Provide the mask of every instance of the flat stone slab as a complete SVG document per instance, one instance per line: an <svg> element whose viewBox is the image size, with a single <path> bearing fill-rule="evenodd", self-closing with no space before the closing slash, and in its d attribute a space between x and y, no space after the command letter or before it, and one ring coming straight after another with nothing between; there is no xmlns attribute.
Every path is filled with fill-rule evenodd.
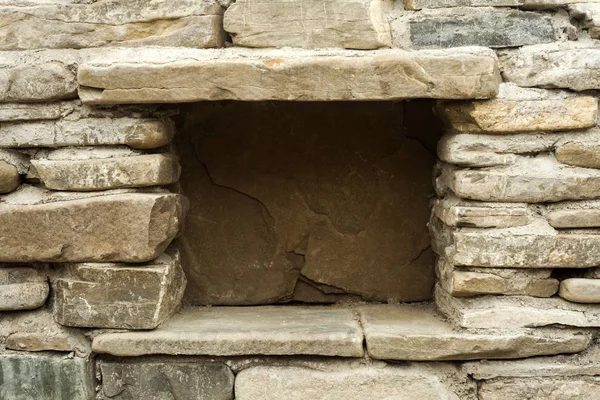
<svg viewBox="0 0 600 400"><path fill-rule="evenodd" d="M52 120L60 118L72 111L74 102L65 102L39 103L28 104L26 103L8 103L0 104L0 122L13 121L44 120Z"/></svg>
<svg viewBox="0 0 600 400"><path fill-rule="evenodd" d="M584 201L564 202L548 205L544 213L545 218L547 219L550 225L556 228L589 228L600 227L600 201L594 200L590 201Z"/></svg>
<svg viewBox="0 0 600 400"><path fill-rule="evenodd" d="M418 366L404 367L375 365L354 367L342 366L335 368L311 368L299 367L259 366L245 369L237 374L235 384L236 400L269 400L273 399L308 400L323 398L324 394L330 399L361 400L378 400L382 399L407 400L413 399L432 400L439 399L456 400L460 398L453 390L449 382L444 382L444 377L452 374L449 368L443 366L424 368Z"/></svg>
<svg viewBox="0 0 600 400"><path fill-rule="evenodd" d="M19 400L40 399L54 399L87 400L95 398L95 378L92 360L77 357L69 358L60 355L36 354L26 353L18 354L11 353L7 354L0 354L0 374L2 381L0 388L0 394L3 399Z"/></svg>
<svg viewBox="0 0 600 400"><path fill-rule="evenodd" d="M565 400L594 399L600 397L600 377L560 378L555 377L553 378L502 379L491 382L482 382L479 387L478 394L480 400L520 400L524 399L533 400Z"/></svg>
<svg viewBox="0 0 600 400"><path fill-rule="evenodd" d="M398 50L381 50L365 52L345 50L294 50L262 50L230 49L223 50L161 49L144 48L134 50L120 49L95 51L78 69L79 96L86 103L96 104L192 102L206 100L244 100L248 101L271 100L324 101L347 100L387 100L417 98L470 99L493 97L497 92L500 78L494 53L490 49L473 48L449 51L445 50L414 52Z"/></svg>
<svg viewBox="0 0 600 400"><path fill-rule="evenodd" d="M49 192L22 184L21 189L0 199L0 262L144 262L157 258L178 233L187 204L186 198L178 194L164 193L103 192L93 195L68 192Z"/></svg>
<svg viewBox="0 0 600 400"><path fill-rule="evenodd" d="M54 314L57 322L66 326L123 329L153 329L174 313L181 303L186 284L186 279L182 269L179 252L174 249L169 249L151 263L141 265L107 264L98 264L94 263L63 265L67 276L56 280L53 286L55 291Z"/></svg>
<svg viewBox="0 0 600 400"><path fill-rule="evenodd" d="M49 293L49 287L46 276L34 268L14 267L0 268L0 311L29 310L41 307L45 302Z"/></svg>
<svg viewBox="0 0 600 400"><path fill-rule="evenodd" d="M423 361L444 360L469 360L476 359L523 358L538 355L573 353L584 350L590 343L591 335L574 332L555 330L503 330L491 332L475 332L457 330L455 326L445 321L432 306L415 305L391 306L367 306L359 309L369 355L378 359Z"/></svg>
<svg viewBox="0 0 600 400"><path fill-rule="evenodd" d="M235 46L252 47L274 47L333 48L337 47L353 49L374 49L391 46L391 32L385 13L387 5L384 0L332 0L325 2L318 0L293 0L274 4L259 0L239 0L232 4L224 14L224 28L231 36Z"/></svg>
<svg viewBox="0 0 600 400"><path fill-rule="evenodd" d="M465 328L502 329L508 327L518 328L531 327L541 327L551 325L560 325L578 327L600 327L600 306L591 304L580 304L572 303L557 297L547 298L538 298L526 296L484 296L473 298L462 298L454 297L438 286L435 291L435 303L443 313L460 326Z"/></svg>
<svg viewBox="0 0 600 400"><path fill-rule="evenodd" d="M121 400L131 399L160 400L172 398L187 399L233 400L234 378L233 373L229 367L222 363L216 362L175 362L166 360L160 361L107 361L101 360L99 364L99 372L102 378L101 395L105 398Z"/></svg>
<svg viewBox="0 0 600 400"><path fill-rule="evenodd" d="M513 227L526 225L532 222L534 218L531 211L525 203L496 203L471 201L462 199L452 195L449 195L442 199L437 199L434 204L433 209L436 216L448 226L457 227L471 227L494 228Z"/></svg>
<svg viewBox="0 0 600 400"><path fill-rule="evenodd" d="M569 4L582 2L583 0L404 0L405 7L412 10L417 10L431 8L439 8L467 6L472 7L492 6L497 7L511 7L524 6L530 8L555 8ZM585 0L588 3L598 3L600 0Z"/></svg>
<svg viewBox="0 0 600 400"><path fill-rule="evenodd" d="M559 296L566 300L577 303L591 303L595 304L600 303L600 279L570 278L562 281L560 285Z"/></svg>
<svg viewBox="0 0 600 400"><path fill-rule="evenodd" d="M93 342L93 350L98 353L106 353L119 356L135 356L153 354L230 356L241 355L315 355L349 357L363 357L363 335L356 315L351 310L316 307L284 307L233 307L189 308L174 316L166 323L153 331L143 332L110 333L97 336Z"/></svg>

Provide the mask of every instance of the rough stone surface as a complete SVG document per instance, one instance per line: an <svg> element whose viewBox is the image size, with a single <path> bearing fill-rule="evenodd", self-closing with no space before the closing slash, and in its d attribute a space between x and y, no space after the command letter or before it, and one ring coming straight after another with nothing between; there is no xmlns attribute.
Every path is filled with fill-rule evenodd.
<svg viewBox="0 0 600 400"><path fill-rule="evenodd" d="M559 285L558 279L550 278L552 270L529 270L486 268L456 268L440 257L437 262L437 274L440 283L444 289L454 296L465 297L487 294L522 295L537 297L550 297L557 292Z"/></svg>
<svg viewBox="0 0 600 400"><path fill-rule="evenodd" d="M139 193L103 192L96 195L78 196L71 193L51 194L30 186L24 186L19 190L1 198L0 205L0 262L25 262L38 261L61 262L144 262L158 257L178 233L187 204L183 196L167 193Z"/></svg>
<svg viewBox="0 0 600 400"><path fill-rule="evenodd" d="M564 142L556 147L555 154L558 161L565 164L587 168L591 168L600 169L600 146L597 142L590 140L580 141L582 140L565 140Z"/></svg>
<svg viewBox="0 0 600 400"><path fill-rule="evenodd" d="M538 298L526 296L484 296L472 298L462 298L454 297L438 286L435 292L436 304L441 311L461 327L468 328L497 329L527 327L539 327L553 325L561 325L577 327L600 327L600 306L595 305L571 303L558 297L548 298Z"/></svg>
<svg viewBox="0 0 600 400"><path fill-rule="evenodd" d="M571 400L592 399L600 397L600 377L560 378L555 377L553 378L501 379L491 382L484 382L480 384L478 392L480 400L519 400L523 399L534 400Z"/></svg>
<svg viewBox="0 0 600 400"><path fill-rule="evenodd" d="M474 227L491 228L495 227L500 228L521 226L526 225L532 222L534 218L532 212L525 203L485 203L460 199L460 198L450 195L442 199L437 199L434 204L433 209L435 216L449 226L458 227Z"/></svg>
<svg viewBox="0 0 600 400"><path fill-rule="evenodd" d="M594 231L555 231L543 218L538 218L532 224L520 227L510 228L494 228L488 229L466 228L453 229L433 220L430 224L430 231L434 239L432 243L434 251L445 258L452 264L458 266L490 267L505 268L583 268L592 267L600 264L600 235Z"/></svg>
<svg viewBox="0 0 600 400"><path fill-rule="evenodd" d="M190 102L205 100L288 100L309 101L332 100L385 100L415 98L436 98L457 99L488 98L496 95L500 79L495 54L488 49L473 48L450 52L446 50L415 52L407 52L400 50L382 50L367 52L344 50L295 50L293 54L287 50L256 50L232 49L222 50L166 49L159 51L152 49L102 51L80 66L78 71L79 95L84 102L97 104Z"/></svg>
<svg viewBox="0 0 600 400"><path fill-rule="evenodd" d="M517 89L508 84L502 84L498 96L492 100L476 101L442 102L438 108L440 114L447 122L450 128L456 131L466 133L485 133L496 134L516 132L559 131L589 128L595 126L598 110L598 99L588 96L570 97L557 95L552 92L547 93L539 89Z"/></svg>
<svg viewBox="0 0 600 400"><path fill-rule="evenodd" d="M261 354L266 355L319 355L349 357L361 357L363 353L362 343L363 337L357 316L351 310L316 307L268 307L228 308L189 308L171 318L167 323L153 331L143 332L109 333L97 336L93 342L93 350L98 353L106 353L119 356L136 356L150 354L198 355L228 356Z"/></svg>
<svg viewBox="0 0 600 400"><path fill-rule="evenodd" d="M507 330L490 333L482 333L456 330L454 326L446 321L430 306L405 306L372 306L359 309L369 356L379 359L427 361L438 360L458 360L508 358L522 358L536 355L570 353L574 353L584 350L589 344L591 337L587 335L561 331L535 330Z"/></svg>
<svg viewBox="0 0 600 400"><path fill-rule="evenodd" d="M0 398L14 400L46 399L59 400L89 400L95 397L95 381L92 361L82 358L66 358L61 355L33 354L0 354Z"/></svg>
<svg viewBox="0 0 600 400"><path fill-rule="evenodd" d="M569 166L559 163L552 154L543 154L532 158L522 156L515 160L515 164L477 169L459 169L449 166L445 166L437 180L438 187L449 189L459 197L481 201L518 202L537 203L600 198L600 171L593 169Z"/></svg>
<svg viewBox="0 0 600 400"><path fill-rule="evenodd" d="M430 299L433 282L433 255L428 249L430 241L426 226L429 215L428 201L432 191L430 179L435 157L414 136L435 142L438 133L434 129L423 132L403 125L403 104L359 103L320 104L272 103L264 104L232 103L194 106L183 110L176 140L182 163L181 189L192 205L181 242L187 256L185 263L189 285L186 298L192 304L248 305L287 301L292 298L299 278L320 293L302 299L311 302L322 302L321 293L337 295L349 294L371 301L414 301Z"/></svg>
<svg viewBox="0 0 600 400"><path fill-rule="evenodd" d="M10 164L5 161L0 160L0 193L8 193L14 190L19 186L20 182L20 177L17 168L13 165Z"/></svg>
<svg viewBox="0 0 600 400"><path fill-rule="evenodd" d="M166 119L143 119L122 117L124 118L83 118L74 120L66 119L51 121L4 123L0 125L0 146L10 148L47 147L81 146L98 145L127 145L133 148L142 149L149 149L161 147L167 145L174 135L174 129L171 121Z"/></svg>
<svg viewBox="0 0 600 400"><path fill-rule="evenodd" d="M0 36L5 38L0 44L0 50L22 50L46 48L88 48L108 45L127 46L173 46L205 48L222 46L224 39L222 27L222 7L214 0L180 0L165 2L159 0L124 2L117 0L104 0L89 2L55 2L27 5L18 0L4 1L0 6L0 18L3 22L0 32Z"/></svg>
<svg viewBox="0 0 600 400"><path fill-rule="evenodd" d="M182 362L136 361L132 362L124 361L100 361L99 367L102 380L101 399L114 399L118 400L133 399L158 400L172 398L185 399L233 400L234 374L225 364L214 362Z"/></svg>
<svg viewBox="0 0 600 400"><path fill-rule="evenodd" d="M583 2L580 4L573 4L569 6L569 12L572 17L582 20L583 24L589 31L590 36L595 39L600 39L600 4L586 4ZM589 2L593 3L594 1Z"/></svg>
<svg viewBox="0 0 600 400"><path fill-rule="evenodd" d="M37 270L32 268L16 267L9 266L5 268L0 268L0 311L25 310L34 309L40 307L44 304L49 293L49 287L46 276L42 274Z"/></svg>
<svg viewBox="0 0 600 400"><path fill-rule="evenodd" d="M41 181L46 188L56 190L89 191L112 189L127 187L140 187L166 185L176 182L179 177L180 169L177 157L169 153L155 154L138 154L122 149L90 147L82 149L56 150L42 157L31 160Z"/></svg>
<svg viewBox="0 0 600 400"><path fill-rule="evenodd" d="M390 28L384 12L389 4L384 0L338 0L323 2L319 0L291 0L275 3L262 0L238 0L227 9L224 19L225 30L232 36L234 45L250 47L289 47L322 48L340 47L351 49L373 49L392 46Z"/></svg>
<svg viewBox="0 0 600 400"><path fill-rule="evenodd" d="M50 103L25 104L13 103L0 104L0 122L12 121L43 120L52 120L60 118L68 113L72 109L71 102L54 102Z"/></svg>
<svg viewBox="0 0 600 400"><path fill-rule="evenodd" d="M554 42L561 37L561 27L567 25L567 20L559 22L546 15L518 10L487 7L473 8L461 7L437 10L424 10L418 13L405 13L399 1L396 9L397 17L391 24L394 45L401 47L411 47L415 49L447 48L469 46L482 46L494 48L503 48Z"/></svg>
<svg viewBox="0 0 600 400"><path fill-rule="evenodd" d="M564 202L548 205L544 214L550 225L556 228L589 228L600 227L600 201L590 201Z"/></svg>
<svg viewBox="0 0 600 400"><path fill-rule="evenodd" d="M318 398L357 400L372 400L389 398L393 394L394 398L400 400L418 399L431 400L437 399L456 400L460 398L442 379L444 372L434 368L427 369L416 366L406 367L385 366L341 367L322 370L298 367L257 366L243 370L236 376L235 387L236 400L265 400L277 398L293 400L310 400Z"/></svg>
<svg viewBox="0 0 600 400"><path fill-rule="evenodd" d="M600 68L596 68L600 63L600 44L588 41L570 41L542 45L526 46L516 50L508 50L500 52L500 59L501 69L505 80L524 87L566 88L578 91L594 89L600 89Z"/></svg>
<svg viewBox="0 0 600 400"><path fill-rule="evenodd" d="M568 4L585 2L590 3L599 3L600 0L404 0L405 7L412 10L417 10L429 8L462 7L462 6L477 7L489 6L500 7L504 6L509 7L523 6L528 8L532 8L536 9L541 8L554 8L566 5Z"/></svg>
<svg viewBox="0 0 600 400"><path fill-rule="evenodd" d="M100 264L76 264L65 266L68 270L67 277L57 279L53 286L55 291L54 312L57 322L65 326L134 329L153 329L173 314L180 305L186 283L178 251L167 251L151 263L140 265Z"/></svg>
<svg viewBox="0 0 600 400"><path fill-rule="evenodd" d="M578 303L600 303L600 279L569 278L561 281L559 295L566 300Z"/></svg>

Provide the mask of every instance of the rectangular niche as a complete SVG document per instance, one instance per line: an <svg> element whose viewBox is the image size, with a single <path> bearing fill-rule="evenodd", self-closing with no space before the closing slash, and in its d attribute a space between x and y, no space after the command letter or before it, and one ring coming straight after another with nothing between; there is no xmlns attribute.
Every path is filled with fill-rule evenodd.
<svg viewBox="0 0 600 400"><path fill-rule="evenodd" d="M434 257L429 247L430 239L428 234L429 200L433 196L432 171L436 161L435 145L442 132L433 115L431 101L406 102L205 102L182 105L176 141L182 167L181 189L191 202L183 236L178 243L183 253L188 284L185 302L196 305L242 305L290 302L322 303L353 300L380 301L422 301L430 298L434 281Z"/></svg>

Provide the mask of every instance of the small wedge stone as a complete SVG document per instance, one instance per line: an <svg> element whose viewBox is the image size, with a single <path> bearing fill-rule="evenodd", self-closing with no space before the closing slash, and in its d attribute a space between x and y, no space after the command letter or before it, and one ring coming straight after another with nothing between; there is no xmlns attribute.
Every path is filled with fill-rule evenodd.
<svg viewBox="0 0 600 400"><path fill-rule="evenodd" d="M150 332L107 333L97 336L93 342L93 350L98 353L105 353L121 356L135 356L151 354L198 355L229 356L262 354L267 355L319 355L349 357L362 357L363 353L362 343L363 337L359 324L352 311L340 309L296 307L251 307L237 308L220 307L216 308L190 308L175 316L164 325Z"/></svg>
<svg viewBox="0 0 600 400"><path fill-rule="evenodd" d="M577 303L600 303L600 279L569 278L562 281L561 280L559 293L560 297L566 300Z"/></svg>
<svg viewBox="0 0 600 400"><path fill-rule="evenodd" d="M0 268L0 311L27 310L39 308L45 303L49 293L49 286L47 282L47 277L35 269L20 267L8 267L4 268Z"/></svg>

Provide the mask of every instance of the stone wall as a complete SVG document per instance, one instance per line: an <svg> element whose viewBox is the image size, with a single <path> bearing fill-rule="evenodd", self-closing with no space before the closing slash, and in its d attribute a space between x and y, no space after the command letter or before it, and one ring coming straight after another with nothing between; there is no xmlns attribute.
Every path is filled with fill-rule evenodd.
<svg viewBox="0 0 600 400"><path fill-rule="evenodd" d="M600 397L600 151L597 126L600 77L600 2L596 0L274 0L135 0L5 0L0 3L0 399L6 399L336 399L591 399ZM236 307L290 301L337 304Z"/></svg>

